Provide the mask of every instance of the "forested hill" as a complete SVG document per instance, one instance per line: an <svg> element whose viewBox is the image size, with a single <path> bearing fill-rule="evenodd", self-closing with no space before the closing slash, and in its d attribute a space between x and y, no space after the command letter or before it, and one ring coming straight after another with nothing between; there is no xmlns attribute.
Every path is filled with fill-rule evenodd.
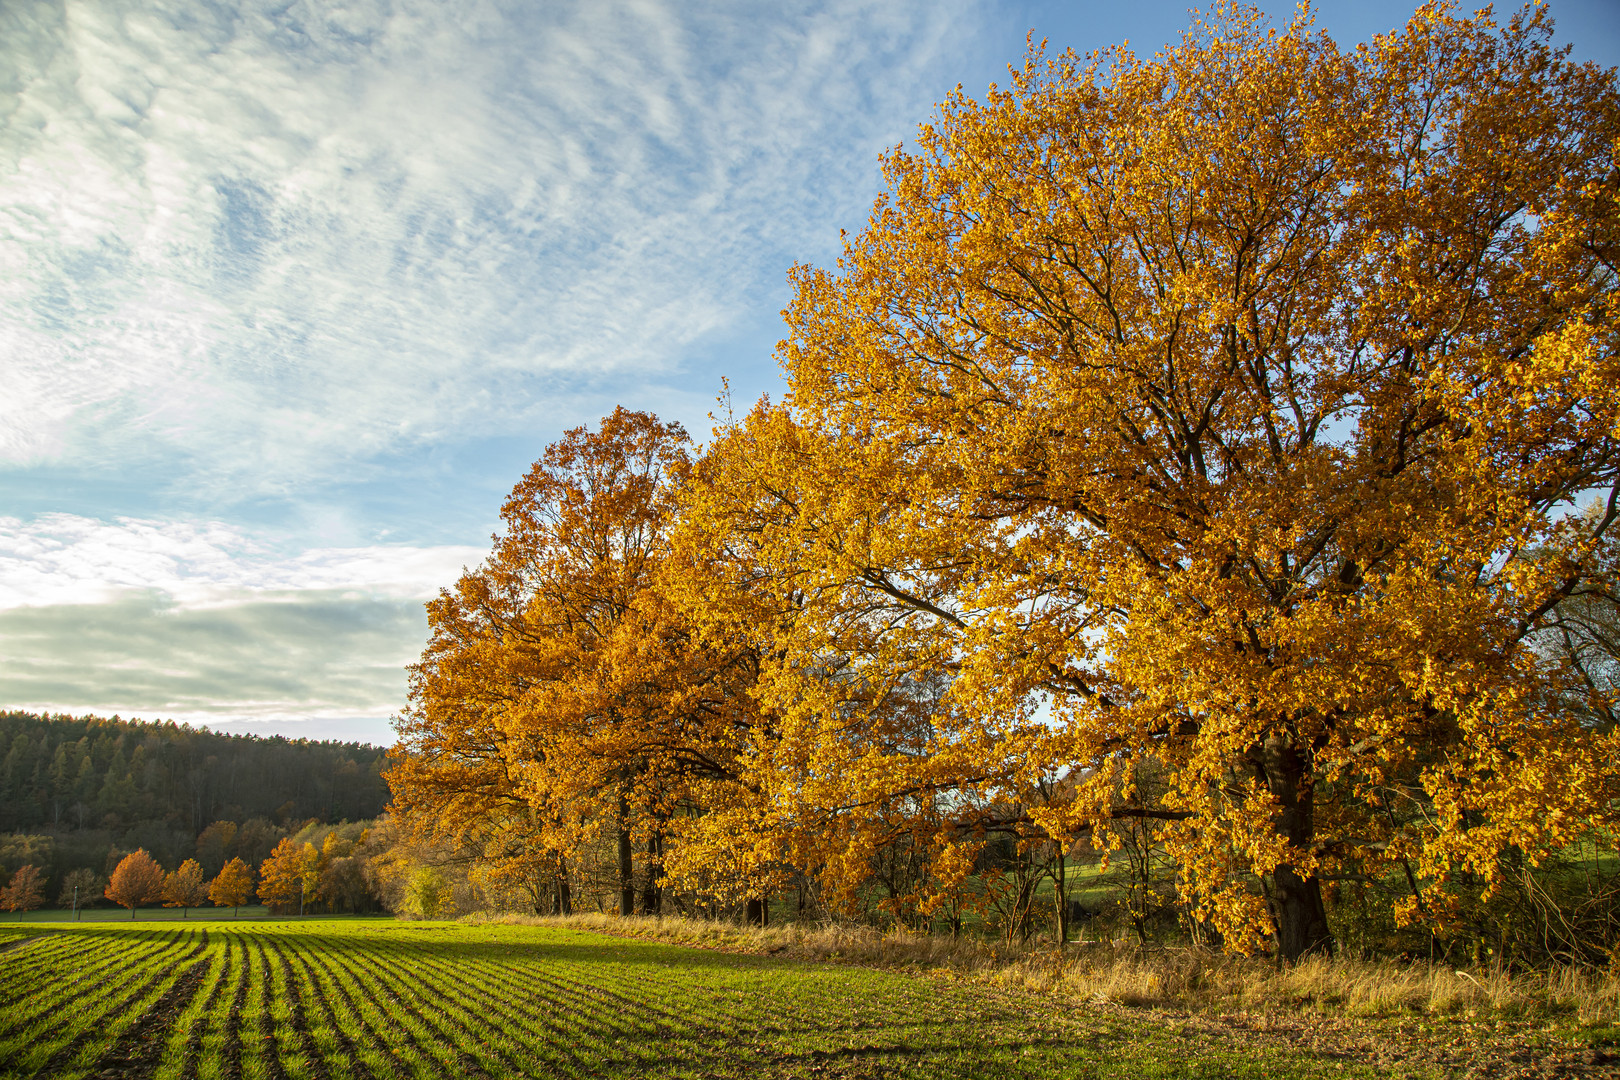
<svg viewBox="0 0 1620 1080"><path fill-rule="evenodd" d="M148 824L195 835L215 820L243 821L257 816L280 822L359 820L379 816L389 796L381 776L386 750L363 744L223 734L172 723L8 712L0 714L0 833L97 829L118 834Z"/></svg>

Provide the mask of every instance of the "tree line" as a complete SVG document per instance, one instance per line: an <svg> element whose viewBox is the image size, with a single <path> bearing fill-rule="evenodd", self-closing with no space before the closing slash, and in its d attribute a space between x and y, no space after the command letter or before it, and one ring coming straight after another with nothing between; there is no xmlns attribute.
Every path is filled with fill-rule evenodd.
<svg viewBox="0 0 1620 1080"><path fill-rule="evenodd" d="M0 714L0 883L25 865L34 867L47 900L55 900L72 880L97 899L121 859L139 849L170 869L193 857L211 879L235 856L257 870L283 839L311 828L377 819L388 801L385 749L354 743L223 734L173 723L11 712Z"/></svg>
<svg viewBox="0 0 1620 1080"><path fill-rule="evenodd" d="M92 906L104 898L131 911L155 903L188 909L205 903L236 909L257 899L275 914L373 913L382 909L381 894L390 891L387 870L374 867L389 835L386 823L363 822L328 825L310 821L291 835L282 834L262 862L236 853L239 828L232 822L215 822L198 838L198 855L212 866L206 867L199 857L184 858L171 871L143 848L121 856L105 877L85 867L72 870L61 878L56 906L75 909ZM0 892L0 911L31 911L50 902L49 880L39 866L29 863L17 868Z"/></svg>
<svg viewBox="0 0 1620 1080"><path fill-rule="evenodd" d="M388 798L386 785L380 778L386 751L366 744L221 733L165 722L0 712L0 832L94 829L125 830L156 822L196 835L213 820L264 817L283 821L356 819L377 817Z"/></svg>
<svg viewBox="0 0 1620 1080"><path fill-rule="evenodd" d="M1573 955L1615 935L1615 625L1620 408L1620 98L1615 72L1568 62L1541 7L1499 24L1437 5L1359 50L1342 50L1303 17L1274 34L1255 11L1227 9L1160 54L1031 55L981 102L955 92L914 141L883 158L887 188L833 269L796 267L781 359L788 395L721 418L709 444L695 449L680 426L624 409L553 444L510 494L490 556L429 605L430 630L388 780L419 857L567 911L584 885L626 914L675 903L765 914L768 899L796 893L832 910L878 909L911 926L958 926L966 915L1022 921L1039 895L1066 940L1070 859L1127 867L1125 893L1200 940L1292 958L1333 947L1362 923L1437 949L1492 926L1503 905L1585 912L1584 930L1547 939L1541 952Z"/></svg>

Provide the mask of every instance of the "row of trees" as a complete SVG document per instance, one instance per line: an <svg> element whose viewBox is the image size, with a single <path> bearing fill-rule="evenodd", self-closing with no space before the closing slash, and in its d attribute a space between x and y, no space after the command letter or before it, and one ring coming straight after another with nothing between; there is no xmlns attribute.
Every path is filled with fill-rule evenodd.
<svg viewBox="0 0 1620 1080"><path fill-rule="evenodd" d="M169 872L143 848L127 854L118 863L103 886L96 874L82 871L69 875L62 887L61 905L88 906L101 896L131 910L150 903L186 909L210 902L216 906L237 908L257 897L275 913L340 912L362 913L379 910L378 879L368 864L380 851L367 845L368 831L364 825L323 828L311 823L294 836L284 836L256 871L239 856L232 858L210 876L198 860L190 857ZM0 910L30 911L46 904L46 879L39 868L30 864L20 867L0 893Z"/></svg>
<svg viewBox="0 0 1620 1080"><path fill-rule="evenodd" d="M190 843L166 852L139 847L132 851L107 842L97 834L89 850L97 857L90 866L75 862L74 833L61 845L51 836L17 835L0 842L0 909L25 911L25 907L6 908L11 890L35 897L31 907L41 906L54 895L58 907L87 906L106 896L118 869L138 853L149 862L181 868L195 865L200 880L212 881L232 866L247 867L247 890L280 910L298 910L301 894L286 894L285 880L293 873L285 868L296 861L312 875L308 895L310 910L360 912L378 911L383 879L369 867L372 860L391 847L393 831L386 822L328 823L310 820L287 830L261 818L246 822L214 821Z"/></svg>
<svg viewBox="0 0 1620 1080"><path fill-rule="evenodd" d="M554 444L510 495L491 556L434 601L390 780L398 809L421 841L527 892L538 909L566 910L587 853L612 850L620 911L658 911L667 894L762 913L769 895L807 888L833 909L881 901L895 916L928 921L1053 885L1060 935L1067 936L1066 861L1077 849L1164 866L1187 928L1227 947L1296 956L1333 946L1332 897L1373 897L1392 921L1444 935L1528 867L1610 837L1620 796L1614 619L1620 558L1620 83L1553 50L1545 8L1497 24L1430 4L1400 32L1346 53L1300 18L1279 34L1235 7L1154 58L1033 54L981 103L955 93L907 149L885 157L888 189L833 271L797 267L781 357L789 398L725 418L700 454L677 425L623 410Z"/></svg>

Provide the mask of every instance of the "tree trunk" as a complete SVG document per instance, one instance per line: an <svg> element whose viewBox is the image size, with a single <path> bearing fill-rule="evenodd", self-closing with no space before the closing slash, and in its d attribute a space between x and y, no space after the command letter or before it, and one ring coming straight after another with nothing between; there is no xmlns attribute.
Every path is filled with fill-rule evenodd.
<svg viewBox="0 0 1620 1080"><path fill-rule="evenodd" d="M1054 884L1057 924L1057 943L1060 951L1066 946L1069 934L1069 915L1066 891L1066 851L1061 840L1059 846Z"/></svg>
<svg viewBox="0 0 1620 1080"><path fill-rule="evenodd" d="M633 914L635 898L631 837L628 825L629 810L626 798L621 793L619 802L618 867L620 882L620 916L629 916Z"/></svg>
<svg viewBox="0 0 1620 1080"><path fill-rule="evenodd" d="M1333 943L1326 919L1320 881L1315 875L1303 877L1287 866L1279 866L1273 874L1274 907L1276 912L1278 949L1281 956L1294 962L1309 953L1333 951Z"/></svg>
<svg viewBox="0 0 1620 1080"><path fill-rule="evenodd" d="M1327 924L1320 880L1314 873L1303 876L1290 866L1278 866L1272 874L1273 894L1272 899L1279 956L1293 962L1312 952L1333 952L1334 944ZM1260 777L1281 806L1276 825L1292 847L1308 852L1314 844L1314 801L1312 784L1303 755L1287 736L1280 733L1270 736L1259 749L1255 763Z"/></svg>
<svg viewBox="0 0 1620 1080"><path fill-rule="evenodd" d="M661 834L654 833L648 837L646 851L647 857L647 875L643 886L642 905L642 914L661 915L662 889L658 858L661 854Z"/></svg>
<svg viewBox="0 0 1620 1080"><path fill-rule="evenodd" d="M768 912L765 901L761 898L751 898L746 901L745 921L750 925L762 927L766 926L768 921Z"/></svg>
<svg viewBox="0 0 1620 1080"><path fill-rule="evenodd" d="M566 866L562 865L559 870L556 883L556 891L559 914L566 915L572 914L570 881Z"/></svg>

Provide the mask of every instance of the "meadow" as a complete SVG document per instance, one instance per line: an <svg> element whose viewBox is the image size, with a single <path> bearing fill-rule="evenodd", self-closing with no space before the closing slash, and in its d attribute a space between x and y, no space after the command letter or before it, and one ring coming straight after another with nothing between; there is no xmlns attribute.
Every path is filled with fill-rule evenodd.
<svg viewBox="0 0 1620 1080"><path fill-rule="evenodd" d="M1217 1028L1172 1022L932 973L910 973L693 948L564 928L515 925L310 919L301 921L7 924L0 935L0 1076L75 1079L94 1076L385 1080L410 1077L1168 1077L1287 1077L1401 1075L1339 1054L1257 1043Z"/></svg>

